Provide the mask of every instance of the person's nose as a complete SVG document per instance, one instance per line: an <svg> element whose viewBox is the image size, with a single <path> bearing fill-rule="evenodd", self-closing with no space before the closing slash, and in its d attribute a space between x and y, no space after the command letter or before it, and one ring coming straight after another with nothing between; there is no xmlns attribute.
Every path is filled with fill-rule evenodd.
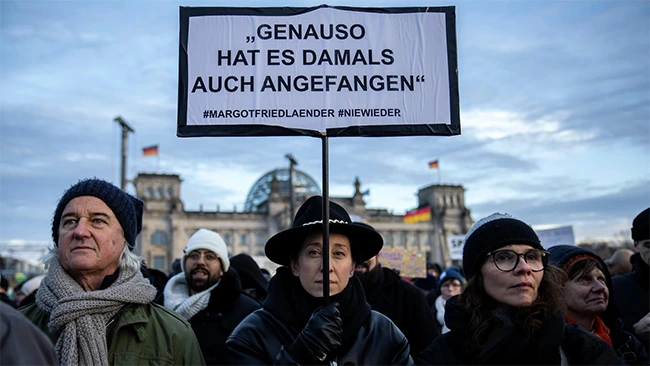
<svg viewBox="0 0 650 366"><path fill-rule="evenodd" d="M74 236L77 238L89 237L90 235L89 225L89 221L84 218L80 218L74 230Z"/></svg>
<svg viewBox="0 0 650 366"><path fill-rule="evenodd" d="M595 293L601 293L605 291L607 289L606 284L598 280L594 280L595 284L593 285L592 290Z"/></svg>
<svg viewBox="0 0 650 366"><path fill-rule="evenodd" d="M329 272L332 273L333 271L333 259L331 253L329 256ZM321 272L323 271L324 265L324 258L323 256L321 263Z"/></svg>
<svg viewBox="0 0 650 366"><path fill-rule="evenodd" d="M205 261L204 256L203 254L199 254L199 257L197 261L197 264L201 264L205 266Z"/></svg>
<svg viewBox="0 0 650 366"><path fill-rule="evenodd" d="M519 261L514 271L516 275L531 274L532 274L532 268L524 259L523 255L519 255Z"/></svg>

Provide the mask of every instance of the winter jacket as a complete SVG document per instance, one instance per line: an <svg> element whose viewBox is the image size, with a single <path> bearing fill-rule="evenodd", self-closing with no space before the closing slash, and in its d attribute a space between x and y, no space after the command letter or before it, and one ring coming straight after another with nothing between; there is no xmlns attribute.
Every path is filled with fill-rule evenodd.
<svg viewBox="0 0 650 366"><path fill-rule="evenodd" d="M9 305L0 302L0 365L53 365L58 363L53 347L52 343L48 337L22 314Z"/></svg>
<svg viewBox="0 0 650 366"><path fill-rule="evenodd" d="M252 298L242 293L242 289L236 272L231 268L221 279L219 285L213 289L207 307L188 320L197 338L206 363L206 365L220 365L225 363L225 343L227 338L241 321L254 311L260 308L261 304Z"/></svg>
<svg viewBox="0 0 650 366"><path fill-rule="evenodd" d="M624 328L628 332L633 332L633 325L650 312L650 290L649 292L650 280L649 267L646 262L645 264L638 253L631 257L631 261L633 265L633 271L629 273L613 277L612 282L613 288L615 292L611 297L618 312L618 316L622 319Z"/></svg>
<svg viewBox="0 0 650 366"><path fill-rule="evenodd" d="M322 298L313 298L304 291L299 279L291 274L287 268L280 267L269 285L269 292L262 309L256 311L250 315L235 329L226 342L228 364L242 365L281 364L297 364L287 350L294 342L315 308L322 302ZM358 365L402 365L413 364L409 351L409 343L400 331L386 316L371 310L367 303L359 280L354 275L342 293L330 297L331 301L339 303L339 308L343 322L343 341L338 353L328 360L339 365L351 364Z"/></svg>
<svg viewBox="0 0 650 366"><path fill-rule="evenodd" d="M549 263L561 268L572 258L579 255L585 255L590 256L597 260L604 270L605 280L609 293L609 299L607 309L599 316L603 321L610 332L609 336L612 342L612 346L619 358L631 365L648 365L648 354L641 341L637 339L634 335L623 328L623 323L619 318L620 312L614 298L619 289L613 288L613 281L607 266L600 256L587 249L576 246L566 245L559 245L548 249L550 253L549 259Z"/></svg>
<svg viewBox="0 0 650 366"><path fill-rule="evenodd" d="M175 313L157 304L152 303L144 305L136 304L129 304L124 306L114 318L116 320L107 328L108 363L112 365L156 365L160 364L191 365L205 365L204 360L196 338L189 324ZM54 344L57 340L59 335L52 335L48 330L49 315L35 303L19 310L26 316L39 328L49 336Z"/></svg>
<svg viewBox="0 0 650 366"><path fill-rule="evenodd" d="M431 365L497 364L502 365L508 364L527 365L532 364L555 365L565 364L572 365L578 364L609 365L625 364L617 356L608 344L578 326L566 324L562 316L549 316L541 329L529 338L511 323L504 322L502 316L493 316L488 320L491 324L483 348L476 352L469 352L466 345L471 335L469 331L469 315L456 303L457 296L448 299L445 310L446 316L445 322L451 330L438 338L418 356L418 364ZM506 312L516 310L507 307Z"/></svg>
<svg viewBox="0 0 650 366"><path fill-rule="evenodd" d="M388 268L381 268L381 274L372 286L364 285L366 299L372 309L388 317L400 330L406 337L410 345L412 355L416 356L439 335L434 319L424 295L422 291L413 285L403 280L392 270Z"/></svg>

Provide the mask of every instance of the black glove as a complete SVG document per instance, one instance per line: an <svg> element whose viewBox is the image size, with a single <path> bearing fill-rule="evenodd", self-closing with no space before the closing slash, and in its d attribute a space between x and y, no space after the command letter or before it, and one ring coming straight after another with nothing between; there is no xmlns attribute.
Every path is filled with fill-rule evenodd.
<svg viewBox="0 0 650 366"><path fill-rule="evenodd" d="M307 324L300 333L297 338L289 348L289 352L296 362L300 364L312 364L318 362L322 362L334 352L340 348L342 341L343 329L339 311L336 307L339 303L334 303L319 308L314 311Z"/></svg>

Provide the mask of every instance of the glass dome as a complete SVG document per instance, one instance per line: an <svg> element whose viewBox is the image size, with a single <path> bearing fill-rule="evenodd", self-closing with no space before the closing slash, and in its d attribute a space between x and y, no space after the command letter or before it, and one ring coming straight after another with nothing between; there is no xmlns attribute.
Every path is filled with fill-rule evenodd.
<svg viewBox="0 0 650 366"><path fill-rule="evenodd" d="M278 182L278 186L279 192L283 198L289 200L290 197L289 168L276 169L265 174L255 182L249 191L244 207L244 211L249 212L261 212L266 211L266 206L262 204L267 201L271 191L271 185L274 175ZM294 195L297 200L303 200L309 196L321 194L320 188L314 179L307 174L294 168Z"/></svg>

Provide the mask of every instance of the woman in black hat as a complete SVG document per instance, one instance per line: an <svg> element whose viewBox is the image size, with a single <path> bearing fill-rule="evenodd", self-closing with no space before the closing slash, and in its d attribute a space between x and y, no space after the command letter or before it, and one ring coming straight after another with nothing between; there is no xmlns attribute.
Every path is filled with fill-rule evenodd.
<svg viewBox="0 0 650 366"><path fill-rule="evenodd" d="M613 294L612 279L605 263L599 255L587 249L572 245L559 245L549 248L549 262L565 271L569 278L564 284L564 295L567 305L566 322L573 324L578 324L588 331L602 339L616 351L617 356L630 365L648 365L648 357L643 345L637 338L622 329L622 320L618 319L618 315L614 305L610 300Z"/></svg>
<svg viewBox="0 0 650 366"><path fill-rule="evenodd" d="M561 285L563 272L552 266L547 266L548 256L535 232L529 225L506 214L493 214L475 223L466 235L463 253L463 266L468 282L461 294L449 299L445 306L445 322L450 331L439 337L418 356L422 364L516 364L525 365L538 364L549 365L572 364L619 364L612 349L600 339L576 327L565 324Z"/></svg>
<svg viewBox="0 0 650 366"><path fill-rule="evenodd" d="M323 199L319 195L308 199L298 210L291 228L277 234L268 240L265 247L267 257L281 266L269 283L267 299L263 302L263 308L249 315L232 333L226 342L229 363L245 365L260 364L324 364L332 362L339 364L412 364L409 345L405 337L388 318L371 310L365 299L362 285L354 275L355 263L361 263L376 255L383 247L383 240L377 232L361 226L353 225L347 212L336 203L330 202L329 279L330 305L323 306L323 267L322 222Z"/></svg>

